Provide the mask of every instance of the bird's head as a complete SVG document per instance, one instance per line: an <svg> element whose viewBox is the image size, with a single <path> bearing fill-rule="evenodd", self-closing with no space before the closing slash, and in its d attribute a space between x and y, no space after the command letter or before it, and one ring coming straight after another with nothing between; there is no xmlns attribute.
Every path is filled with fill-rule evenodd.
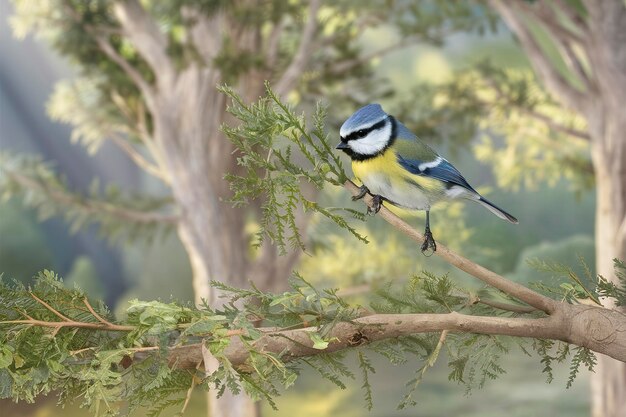
<svg viewBox="0 0 626 417"><path fill-rule="evenodd" d="M340 133L341 141L336 148L345 152L353 159L361 160L370 158L378 155L384 151L391 143L395 134L395 121L393 117L384 112L382 108L379 104L368 104L357 111L344 122L340 129Z"/></svg>

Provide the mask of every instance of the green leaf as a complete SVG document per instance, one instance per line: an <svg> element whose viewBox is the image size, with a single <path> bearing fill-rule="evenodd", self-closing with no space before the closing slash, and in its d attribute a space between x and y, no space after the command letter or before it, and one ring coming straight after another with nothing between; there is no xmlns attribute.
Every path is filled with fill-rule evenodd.
<svg viewBox="0 0 626 417"><path fill-rule="evenodd" d="M13 362L13 356L14 348L8 345L1 345L0 348L0 369L6 368L12 364Z"/></svg>
<svg viewBox="0 0 626 417"><path fill-rule="evenodd" d="M308 334L312 342L314 343L312 347L319 350L323 350L327 348L329 344L329 342L324 340L318 333L314 332L311 332Z"/></svg>

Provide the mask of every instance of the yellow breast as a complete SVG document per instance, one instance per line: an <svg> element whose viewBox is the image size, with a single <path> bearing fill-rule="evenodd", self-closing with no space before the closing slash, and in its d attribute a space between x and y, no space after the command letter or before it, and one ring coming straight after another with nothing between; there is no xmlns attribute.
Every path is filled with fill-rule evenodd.
<svg viewBox="0 0 626 417"><path fill-rule="evenodd" d="M404 175L405 170L398 163L395 153L390 148L382 154L376 157L362 161L352 161L352 169L354 174L361 182L365 181L368 176L374 174L376 175L381 174L391 177L400 177Z"/></svg>
<svg viewBox="0 0 626 417"><path fill-rule="evenodd" d="M394 150L389 149L378 157L362 161L352 161L352 169L355 177L367 187L371 193L380 195L397 205L404 207L423 210L429 207L443 197L444 188L442 183L434 179L413 174L406 170L398 162Z"/></svg>

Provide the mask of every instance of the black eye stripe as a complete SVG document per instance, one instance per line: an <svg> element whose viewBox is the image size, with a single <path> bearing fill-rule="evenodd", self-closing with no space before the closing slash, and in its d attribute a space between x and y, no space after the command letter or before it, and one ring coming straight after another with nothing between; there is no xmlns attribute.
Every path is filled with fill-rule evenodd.
<svg viewBox="0 0 626 417"><path fill-rule="evenodd" d="M362 138L366 136L373 131L376 130L383 128L385 125L387 118L386 118L368 128L359 130L351 133L344 138L344 141L356 140Z"/></svg>

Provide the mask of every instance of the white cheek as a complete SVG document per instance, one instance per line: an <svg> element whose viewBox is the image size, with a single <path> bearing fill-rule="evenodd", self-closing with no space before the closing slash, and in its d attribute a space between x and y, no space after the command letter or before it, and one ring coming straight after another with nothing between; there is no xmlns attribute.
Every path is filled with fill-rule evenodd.
<svg viewBox="0 0 626 417"><path fill-rule="evenodd" d="M370 155L377 153L385 148L389 142L391 134L391 127L388 123L384 128L376 130L372 132L362 139L354 140L348 142L353 151L359 154Z"/></svg>

